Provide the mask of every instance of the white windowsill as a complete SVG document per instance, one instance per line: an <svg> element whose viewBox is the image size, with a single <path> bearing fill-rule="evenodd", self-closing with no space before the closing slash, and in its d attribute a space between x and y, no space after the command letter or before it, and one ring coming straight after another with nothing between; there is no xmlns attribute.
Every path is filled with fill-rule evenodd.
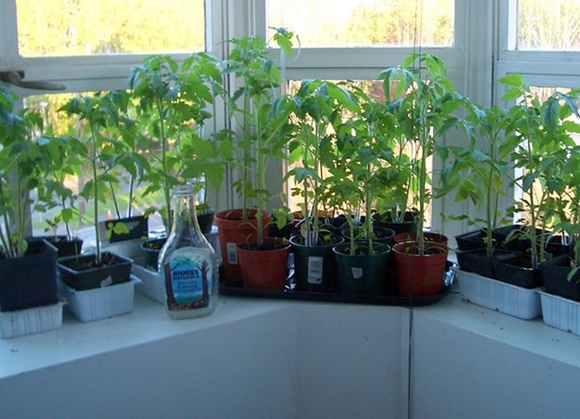
<svg viewBox="0 0 580 419"><path fill-rule="evenodd" d="M180 321L171 320L164 311L163 306L136 292L135 305L132 313L98 321L81 323L65 309L62 329L11 339L0 340L0 379L11 376L52 366L149 342L156 341L207 328L215 328L221 325L284 310L294 310L298 308L308 311L308 305L326 305L330 307L336 303L325 303L256 299L221 296L217 309L210 317ZM434 305L414 308L414 314L522 349L580 368L580 337L545 325L541 319L529 321L519 319L469 303L461 301L458 293L454 289L448 296Z"/></svg>

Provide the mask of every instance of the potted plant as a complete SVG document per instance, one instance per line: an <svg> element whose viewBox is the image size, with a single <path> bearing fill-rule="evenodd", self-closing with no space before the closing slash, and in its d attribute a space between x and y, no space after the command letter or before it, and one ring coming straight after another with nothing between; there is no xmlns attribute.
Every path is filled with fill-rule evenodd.
<svg viewBox="0 0 580 419"><path fill-rule="evenodd" d="M142 196L153 195L161 191L162 197L162 204L159 210L164 222L166 231L170 231L173 219L170 209L171 195L174 186L188 182L193 182L199 197L205 198L205 192L208 186L218 189L221 185L225 169L224 164L230 149L228 138L218 133L210 138L204 136L204 124L212 115L210 108L216 96L222 94L221 76L216 58L204 53L193 53L180 64L168 55L154 55L146 57L143 64L132 69L129 80L131 96L136 103L136 120L139 133L147 142L148 148L159 149L156 153L149 150L140 150L147 156L148 162L142 180L146 185ZM214 211L204 202L198 202L198 222L209 217L209 222L200 222L204 227L204 233L211 231ZM164 239L154 239L144 244L145 249L153 250L153 259L157 258L158 251L164 243ZM148 265L156 269L156 262Z"/></svg>
<svg viewBox="0 0 580 419"><path fill-rule="evenodd" d="M10 337L28 333L33 333L59 327L62 321L62 311L57 293L56 266L57 250L45 241L31 241L26 239L31 225L31 213L36 209L44 209L40 205L36 205L31 198L31 192L43 181L42 173L51 163L42 149L46 140L42 137L43 125L41 116L27 108L19 112L13 111L16 97L12 92L0 85L0 264L0 319L3 325L7 323L10 327L2 327L2 337ZM31 316L26 314L29 310L35 310L35 315Z"/></svg>
<svg viewBox="0 0 580 419"><path fill-rule="evenodd" d="M269 54L267 41L258 36L248 36L243 38L230 40L233 47L223 65L223 75L234 77L233 83L239 82L239 87L229 92L226 98L232 127L231 135L235 137L235 152L233 164L239 176L233 187L241 200L241 208L219 212L216 216L225 276L226 280L239 281L244 275L241 267L242 261L238 259L239 245L253 246L257 251L264 246L268 225L272 220L267 208L271 195L266 186L267 169L271 159L284 159L284 148L290 137L291 126L289 119L293 106L293 102L288 95L278 96L276 91L282 82L281 74ZM289 56L292 52L292 33L278 28L272 39L281 48L281 52ZM285 276L285 263L280 261L288 256L289 246L270 242L266 247L281 247L286 250L279 252L280 260L274 262L278 267L278 286L284 283L280 278ZM256 257L264 259L266 255L252 255L256 252L243 251L243 257ZM281 216L278 221L285 224L285 220ZM250 275L257 275L254 270Z"/></svg>
<svg viewBox="0 0 580 419"><path fill-rule="evenodd" d="M382 174L385 167L387 155L391 152L386 146L379 126L383 120L383 107L372 100L359 89L352 88L356 103L355 112L348 118L335 124L335 129L337 133L335 151L336 158L329 170L331 174L329 181L331 188L337 198L344 213L348 228L347 242L334 247L335 256L339 267L339 277L342 293L378 295L387 293L387 274L391 248L388 244L379 242L377 235L378 228L374 226L370 216L378 190L383 187ZM394 236L394 231L390 230L390 237ZM363 222L362 215L366 215Z"/></svg>
<svg viewBox="0 0 580 419"><path fill-rule="evenodd" d="M459 247L457 254L460 269L457 272L461 299L523 319L531 319L539 316L541 308L538 295L535 290L518 287L513 277L513 283L501 282L495 278L501 279L503 274L501 262L518 254L499 247L495 234L499 225L507 223L507 212L500 211L500 203L507 185L512 179L513 166L510 162L513 149L508 140L514 135L515 121L508 110L497 107L483 108L467 101L468 119L474 129L467 145L448 147L450 161L445 167L441 175L442 184L441 189L442 193L455 192L457 201L468 200L473 203L478 211L475 215L450 216L449 219L466 220L468 225L480 228L456 237Z"/></svg>
<svg viewBox="0 0 580 419"><path fill-rule="evenodd" d="M129 282L132 260L109 251L101 252L101 235L99 227L100 202L104 199L104 191L113 180L109 171L111 168L108 164L111 154L117 149L116 139L109 135L108 126L117 124L114 98L111 93L74 97L60 109L70 115L76 115L80 118L77 124L79 130L75 133L85 146L84 156L89 167L90 177L80 195L92 203L92 213L95 238L95 253L60 258L57 264L63 283L63 292L69 301L73 311L81 320L85 321L131 311L133 303L134 284ZM90 306L94 304L92 296L98 296L103 289L106 294L121 293L129 303L121 306L111 305L112 310L92 311Z"/></svg>
<svg viewBox="0 0 580 419"><path fill-rule="evenodd" d="M443 278L449 249L445 245L426 241L424 234L424 221L431 198L428 159L434 155L439 145L439 140L443 138L449 129L455 126L463 127L465 122L454 113L462 106L462 98L454 89L451 82L446 76L446 70L444 62L434 55L413 53L408 56L403 65L385 70L381 76L387 97L391 97L391 92L400 101L405 111L400 114L408 128L405 134L413 141L417 155L413 173L417 186L417 206L416 211L417 241L396 244L393 249L395 255L400 294L404 296L411 297L438 294L443 288Z"/></svg>
<svg viewBox="0 0 580 419"><path fill-rule="evenodd" d="M383 87L386 102L381 130L384 134L385 145L391 154L387 156L388 170L384 170L383 177L384 188L377 191L376 202L376 211L372 215L372 219L376 226L390 228L398 234L415 232L418 228L415 221L418 192L417 178L414 174L417 160L416 155L417 151L412 138L408 134L412 129L412 121L406 117L407 110L402 97L398 98L395 97L393 88L399 84L393 80L387 89L385 77L389 77L390 72L385 72L380 75L379 79L383 80Z"/></svg>
<svg viewBox="0 0 580 419"><path fill-rule="evenodd" d="M46 213L51 213L52 217L46 219L47 226L44 232L51 233L44 236L34 236L33 239L45 239L57 248L59 257L81 254L83 240L73 235L71 224L74 218L78 216L78 210L76 206L78 199L78 194L67 185L67 180L78 172L82 162L81 156L83 146L77 139L51 135L44 136L43 151L51 165L43 168L42 174L43 182L39 183L36 189L37 201L43 206ZM64 224L64 234L58 233Z"/></svg>
<svg viewBox="0 0 580 419"><path fill-rule="evenodd" d="M337 292L338 288L336 263L332 247L345 241L330 223L328 211L325 204L328 200L329 183L328 174L328 162L332 157L334 130L333 125L342 118L343 111L357 111L358 105L348 90L341 86L332 82L317 80L304 80L293 98L295 105L293 116L296 125L293 139L289 145L290 152L289 163L292 167L287 173L285 179L294 179L292 194L301 197L299 229L300 233L290 238L294 254L295 276L296 288L300 291L322 291Z"/></svg>
<svg viewBox="0 0 580 419"><path fill-rule="evenodd" d="M441 173L441 184L438 194L442 195L454 191L456 201L469 201L474 205L477 212L473 215L466 214L448 216L450 220L466 221L469 226L477 227L476 230L456 237L458 248L457 255L460 268L464 271L477 273L490 278L495 278L492 260L503 254L497 252L497 245L493 233L498 226L508 223L507 212L500 210L501 200L505 194L506 186L511 180L510 174L513 169L510 159L512 150L505 140L514 134L514 121L507 110L496 106L488 108L481 107L466 100L465 107L468 113L467 119L473 128L473 135L469 136L467 145L447 146L446 165ZM504 253L503 256L511 257L514 253Z"/></svg>
<svg viewBox="0 0 580 419"><path fill-rule="evenodd" d="M513 150L512 157L521 173L515 180L515 184L523 192L523 200L514 206L514 211L523 215L523 227L513 230L507 237L507 244L512 238L524 244L528 256L514 260L520 265L524 264L526 276L523 276L521 286L542 286L542 277L538 266L550 256L546 253L547 240L554 224L558 223L562 214L559 210L567 186L564 180L567 175L564 170L570 158L570 148L577 146L570 133L579 131L578 124L568 118L573 115L578 117L577 92L566 94L557 91L544 100L537 98L519 75L511 75L501 80L511 88L506 94L506 99L519 98L519 102L510 111L515 126L516 134L508 138L507 146ZM516 276L511 268L503 279L507 280ZM503 269L509 261L499 263ZM523 271L517 268L516 272Z"/></svg>
<svg viewBox="0 0 580 419"><path fill-rule="evenodd" d="M101 237L107 244L133 240L137 242L148 236L148 218L152 210L148 208L140 214L134 214L134 206L137 196L137 190L150 166L143 152L148 146L147 140L139 131L139 125L135 118L132 99L129 92L125 90L108 92L110 116L114 123L109 124L107 128L109 137L113 140L111 149L105 151L102 161L102 171L107 174L105 193L108 206L107 220L100 222ZM122 252L123 244L110 247ZM131 257L136 252L132 252L127 256ZM121 210L124 202L125 211Z"/></svg>
<svg viewBox="0 0 580 419"><path fill-rule="evenodd" d="M560 221L555 227L555 231L562 232L569 241L569 253L548 259L539 265L544 279L544 288L540 293L543 318L544 323L562 330L578 334L577 320L580 315L580 262L580 194L580 179L577 168L580 163L580 147L576 145L570 147L567 162L565 166L563 180L566 186L559 208L561 216ZM577 132L573 128L571 132Z"/></svg>

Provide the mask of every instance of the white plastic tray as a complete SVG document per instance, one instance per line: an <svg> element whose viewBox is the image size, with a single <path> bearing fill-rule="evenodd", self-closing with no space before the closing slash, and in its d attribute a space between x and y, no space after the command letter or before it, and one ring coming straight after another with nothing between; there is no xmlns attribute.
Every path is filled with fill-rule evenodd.
<svg viewBox="0 0 580 419"><path fill-rule="evenodd" d="M62 317L63 303L59 303L52 305L32 308L10 312L0 312L0 337L5 339L24 335L33 334L55 329L60 328L62 324Z"/></svg>
<svg viewBox="0 0 580 419"><path fill-rule="evenodd" d="M456 277L462 299L484 307L496 310L515 317L527 320L534 319L542 315L542 310L539 292L540 288L528 289L516 286L469 272L467 272L457 269L456 273Z"/></svg>
<svg viewBox="0 0 580 419"><path fill-rule="evenodd" d="M543 316L544 323L555 328L570 332L577 335L580 335L580 303L575 301L541 291L540 293Z"/></svg>
<svg viewBox="0 0 580 419"><path fill-rule="evenodd" d="M132 266L132 274L142 281L137 286L137 290L155 301L161 303L165 303L165 288L159 276L158 272L150 270L144 267L145 263L142 258L136 258Z"/></svg>
<svg viewBox="0 0 580 419"><path fill-rule="evenodd" d="M101 319L131 312L134 305L134 297L135 285L141 280L131 275L131 280L124 283L104 287L81 291L76 290L68 286L62 282L58 282L63 295L69 303L68 307L76 317L85 322Z"/></svg>

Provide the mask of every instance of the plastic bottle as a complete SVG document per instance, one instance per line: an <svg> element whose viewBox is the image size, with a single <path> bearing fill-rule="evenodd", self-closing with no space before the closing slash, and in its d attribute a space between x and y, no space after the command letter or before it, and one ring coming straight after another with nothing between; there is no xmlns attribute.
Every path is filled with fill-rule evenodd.
<svg viewBox="0 0 580 419"><path fill-rule="evenodd" d="M219 271L216 253L201 231L197 220L193 189L191 185L175 186L173 191L172 206L174 218L170 234L160 253L158 270L166 290L166 311L171 318L178 319L199 317L212 314L216 307L218 294L219 276Z"/></svg>

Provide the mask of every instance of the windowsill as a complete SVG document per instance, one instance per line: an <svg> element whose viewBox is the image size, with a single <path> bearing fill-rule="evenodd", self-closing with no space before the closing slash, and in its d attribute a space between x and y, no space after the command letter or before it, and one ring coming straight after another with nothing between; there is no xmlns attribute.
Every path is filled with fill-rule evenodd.
<svg viewBox="0 0 580 419"><path fill-rule="evenodd" d="M222 296L214 314L205 318L179 321L171 320L166 314L162 305L136 292L134 309L132 313L98 321L82 323L65 309L62 328L56 330L12 339L0 340L0 379L114 351L206 329L210 329L259 316L269 315L284 310L291 312L297 308L308 314L308 306L327 306L331 314L334 303L325 303L256 299ZM495 341L580 368L580 354L577 349L580 345L580 337L545 325L541 319L529 321L516 318L469 303L461 301L459 294L454 290L441 301L431 306L417 307L413 309L414 316L420 316L439 323L491 339ZM363 310L365 306L352 305ZM381 309L376 306L372 306L374 310ZM391 306L384 309L397 308ZM410 309L402 307L405 311Z"/></svg>
<svg viewBox="0 0 580 419"><path fill-rule="evenodd" d="M293 304L279 301L265 301L255 302L241 299L221 297L215 312L210 316L198 319L177 321L169 318L161 304L157 303L136 291L134 308L131 313L97 321L83 323L77 319L65 308L63 312L63 324L61 328L47 332L4 340L0 338L0 379L14 375L40 369L134 346L208 328L214 328L224 324L289 308Z"/></svg>

